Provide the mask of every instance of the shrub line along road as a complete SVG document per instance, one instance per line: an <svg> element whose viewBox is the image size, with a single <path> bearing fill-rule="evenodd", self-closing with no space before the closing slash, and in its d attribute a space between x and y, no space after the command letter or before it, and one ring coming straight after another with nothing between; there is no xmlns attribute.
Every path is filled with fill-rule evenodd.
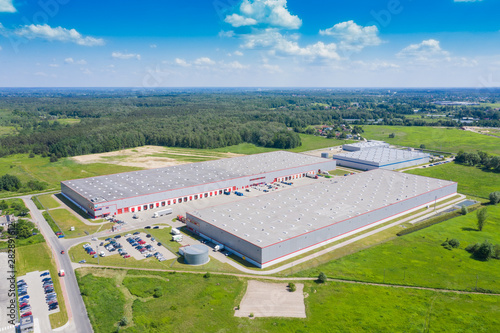
<svg viewBox="0 0 500 333"><path fill-rule="evenodd" d="M60 279L69 319L68 324L56 330L58 331L71 333L75 332L88 333L93 331L90 321L88 317L85 305L81 296L79 288L73 269L72 264L68 255L59 255L64 248L44 218L42 214L31 199L31 195L21 197L26 205L29 209L33 222L37 225L48 244L54 256L58 270L63 269L67 275Z"/></svg>

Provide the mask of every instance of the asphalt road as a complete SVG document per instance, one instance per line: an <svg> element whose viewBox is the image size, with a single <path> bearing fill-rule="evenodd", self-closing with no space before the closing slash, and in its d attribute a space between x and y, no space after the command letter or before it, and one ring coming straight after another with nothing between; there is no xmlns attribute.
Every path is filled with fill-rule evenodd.
<svg viewBox="0 0 500 333"><path fill-rule="evenodd" d="M31 196L26 196L22 198L29 209L33 221L38 225L48 244L53 250L55 254L55 258L58 269L63 269L67 275L60 279L63 286L63 293L70 317L70 321L61 332L71 332L86 333L93 332L87 313L76 279L68 254L62 255L60 253L64 248L57 237L51 229L41 213L31 199Z"/></svg>

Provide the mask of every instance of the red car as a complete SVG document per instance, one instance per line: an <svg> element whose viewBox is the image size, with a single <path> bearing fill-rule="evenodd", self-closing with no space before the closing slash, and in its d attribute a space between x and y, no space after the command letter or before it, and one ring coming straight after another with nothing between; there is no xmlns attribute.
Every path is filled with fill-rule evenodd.
<svg viewBox="0 0 500 333"><path fill-rule="evenodd" d="M62 249L61 254L65 254L65 251L63 250Z"/></svg>
<svg viewBox="0 0 500 333"><path fill-rule="evenodd" d="M27 312L22 314L21 317L24 317L22 318L29 316L33 315L32 314L32 312L30 311Z"/></svg>
<svg viewBox="0 0 500 333"><path fill-rule="evenodd" d="M127 254L127 255L122 256L125 258L129 258L131 256Z"/></svg>
<svg viewBox="0 0 500 333"><path fill-rule="evenodd" d="M93 255L97 254L96 253L95 251L92 251L88 254Z"/></svg>
<svg viewBox="0 0 500 333"><path fill-rule="evenodd" d="M147 241L142 240L141 239L138 243L142 245L147 243L145 242Z"/></svg>
<svg viewBox="0 0 500 333"><path fill-rule="evenodd" d="M21 308L28 305L29 304L25 302L21 304L18 306Z"/></svg>

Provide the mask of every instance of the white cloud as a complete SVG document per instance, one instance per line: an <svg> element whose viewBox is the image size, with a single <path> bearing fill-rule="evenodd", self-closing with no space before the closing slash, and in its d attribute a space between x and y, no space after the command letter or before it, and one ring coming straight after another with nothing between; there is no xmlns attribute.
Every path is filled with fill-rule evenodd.
<svg viewBox="0 0 500 333"><path fill-rule="evenodd" d="M188 67L192 65L188 63L187 64L186 60L178 58L176 58L175 61L176 64L183 67Z"/></svg>
<svg viewBox="0 0 500 333"><path fill-rule="evenodd" d="M239 51L236 51L232 54L238 56L243 56L244 55L243 52Z"/></svg>
<svg viewBox="0 0 500 333"><path fill-rule="evenodd" d="M227 23L231 24L233 27L250 26L258 24L258 23L255 19L241 16L241 15L236 14L232 14L227 16L224 21Z"/></svg>
<svg viewBox="0 0 500 333"><path fill-rule="evenodd" d="M396 56L400 58L407 58L412 59L418 61L427 61L432 59L449 57L449 52L442 49L440 45L440 42L434 39L428 39L430 40L425 40L418 44L412 44L400 51Z"/></svg>
<svg viewBox="0 0 500 333"><path fill-rule="evenodd" d="M198 66L208 66L215 65L215 61L214 61L207 57L202 57L197 59L193 62L193 63Z"/></svg>
<svg viewBox="0 0 500 333"><path fill-rule="evenodd" d="M17 11L15 7L13 5L12 0L0 0L0 12L14 13Z"/></svg>
<svg viewBox="0 0 500 333"><path fill-rule="evenodd" d="M222 64L225 68L238 70L250 68L249 67L248 65L244 65L237 61L234 61L226 64Z"/></svg>
<svg viewBox="0 0 500 333"><path fill-rule="evenodd" d="M336 24L332 27L325 30L320 30L320 35L337 37L340 41L339 48L358 52L368 46L376 46L381 44L382 42L378 35L379 31L375 25L364 27L356 24L353 20L343 22Z"/></svg>
<svg viewBox="0 0 500 333"><path fill-rule="evenodd" d="M85 65L87 64L86 60L83 59L79 60L74 60L73 58L69 57L64 60L65 63L70 64Z"/></svg>
<svg viewBox="0 0 500 333"><path fill-rule="evenodd" d="M59 67L59 64L49 64L49 68L50 67L56 68Z"/></svg>
<svg viewBox="0 0 500 333"><path fill-rule="evenodd" d="M133 59L141 60L141 55L139 54L130 53L126 54L119 52L113 52L111 56L116 59L120 59L124 60Z"/></svg>
<svg viewBox="0 0 500 333"><path fill-rule="evenodd" d="M245 42L242 46L243 48L252 49L259 47L269 48L271 54L296 56L305 57L311 60L318 58L334 60L340 60L340 57L337 52L337 45L334 43L326 44L320 41L316 43L301 47L296 40L298 37L294 36L285 37L276 29L269 28L262 31L260 31L254 34L244 35L243 37ZM295 40L289 40L290 37Z"/></svg>
<svg viewBox="0 0 500 333"><path fill-rule="evenodd" d="M235 36L235 32L231 30L227 31L223 31L223 30L219 32L218 36L220 37L224 37L231 38Z"/></svg>
<svg viewBox="0 0 500 333"><path fill-rule="evenodd" d="M150 48L157 48L157 45L156 44L152 44L151 43Z"/></svg>
<svg viewBox="0 0 500 333"><path fill-rule="evenodd" d="M282 73L283 71L280 67L279 65L273 65L266 63L264 63L261 67L271 74Z"/></svg>
<svg viewBox="0 0 500 333"><path fill-rule="evenodd" d="M46 24L40 25L31 24L20 28L13 31L15 35L29 39L33 39L37 38L44 39L50 41L72 42L84 46L93 46L104 45L105 43L103 39L91 37L84 37L78 32L74 29L69 29L58 27L53 28Z"/></svg>
<svg viewBox="0 0 500 333"><path fill-rule="evenodd" d="M244 0L238 8L238 12L226 16L225 21L235 27L248 26L252 26L260 24L274 27L290 29L298 29L302 24L301 19L297 16L291 14L287 8L287 0Z"/></svg>

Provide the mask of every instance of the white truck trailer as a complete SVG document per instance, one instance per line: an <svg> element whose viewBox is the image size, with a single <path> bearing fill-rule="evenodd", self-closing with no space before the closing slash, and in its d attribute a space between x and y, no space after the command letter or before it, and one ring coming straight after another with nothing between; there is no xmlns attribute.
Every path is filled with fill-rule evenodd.
<svg viewBox="0 0 500 333"><path fill-rule="evenodd" d="M155 218L166 215L172 214L172 209L170 208L168 209L161 210L159 211L154 213L153 217Z"/></svg>

